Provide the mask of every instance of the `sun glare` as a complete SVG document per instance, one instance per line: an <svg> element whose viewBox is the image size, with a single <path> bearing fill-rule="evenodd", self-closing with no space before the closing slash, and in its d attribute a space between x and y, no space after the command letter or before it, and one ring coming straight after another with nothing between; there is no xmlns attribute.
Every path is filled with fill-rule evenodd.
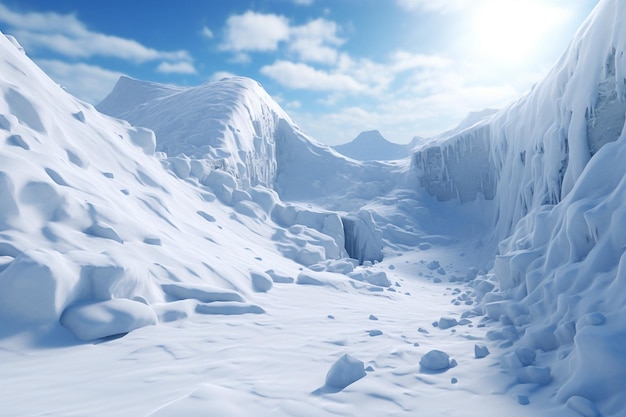
<svg viewBox="0 0 626 417"><path fill-rule="evenodd" d="M567 12L563 9L533 0L485 0L476 11L472 23L473 27L472 46L473 52L484 58L498 60L504 63L519 63L532 59L535 50L550 42L549 36L552 29L567 18Z"/></svg>

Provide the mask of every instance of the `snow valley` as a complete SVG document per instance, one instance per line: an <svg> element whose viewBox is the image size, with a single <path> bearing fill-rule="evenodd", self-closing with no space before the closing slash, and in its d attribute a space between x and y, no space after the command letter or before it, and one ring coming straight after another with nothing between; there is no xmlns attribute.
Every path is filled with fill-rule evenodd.
<svg viewBox="0 0 626 417"><path fill-rule="evenodd" d="M361 416L365 415L494 416L623 416L626 405L621 384L626 374L623 252L626 242L624 126L626 118L626 5L618 0L602 0L545 79L505 109L473 113L453 130L418 142L404 157L352 160L304 133L256 81L235 76L194 87L170 86L123 77L97 108L71 97L31 61L14 37L0 34L0 415L103 416Z"/></svg>

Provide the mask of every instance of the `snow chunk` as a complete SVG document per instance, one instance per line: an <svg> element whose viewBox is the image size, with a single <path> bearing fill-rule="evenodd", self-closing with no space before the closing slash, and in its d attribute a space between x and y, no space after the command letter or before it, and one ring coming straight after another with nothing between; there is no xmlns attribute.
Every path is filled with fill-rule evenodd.
<svg viewBox="0 0 626 417"><path fill-rule="evenodd" d="M345 354L333 364L327 374L325 382L326 387L333 389L342 390L351 384L366 376L366 373L364 367L364 363L348 354Z"/></svg>
<svg viewBox="0 0 626 417"><path fill-rule="evenodd" d="M326 286L335 287L342 282L345 276L335 273L322 271L322 272L313 271L309 270L301 271L296 280L296 284L303 285Z"/></svg>
<svg viewBox="0 0 626 417"><path fill-rule="evenodd" d="M250 274L254 291L259 292L267 292L272 288L273 284L272 278L267 274L259 272L251 272Z"/></svg>
<svg viewBox="0 0 626 417"><path fill-rule="evenodd" d="M361 265L366 261L380 261L383 259L382 248L382 233L376 229L371 213L367 211L360 211L357 216L342 217L343 228L345 239L345 248L351 258L357 259Z"/></svg>
<svg viewBox="0 0 626 417"><path fill-rule="evenodd" d="M264 314L265 310L259 306L251 304L234 302L219 302L217 301L206 304L198 304L195 309L196 313L214 315L230 315L253 314Z"/></svg>
<svg viewBox="0 0 626 417"><path fill-rule="evenodd" d="M68 307L63 313L60 319L61 324L68 328L77 337L82 340L92 340L115 335L127 333L141 327L157 324L157 316L150 307L143 303L127 299L113 299L99 302L84 302Z"/></svg>
<svg viewBox="0 0 626 417"><path fill-rule="evenodd" d="M203 285L199 285L180 283L162 284L161 287L165 293L179 300L186 299L195 299L201 302L207 303L214 302L229 302L227 301L241 302L245 301L239 293L231 290Z"/></svg>
<svg viewBox="0 0 626 417"><path fill-rule="evenodd" d="M421 367L427 370L434 371L440 371L448 369L451 365L450 362L450 358L448 354L442 351L438 350L432 350L421 358L420 363Z"/></svg>
<svg viewBox="0 0 626 417"><path fill-rule="evenodd" d="M370 270L366 269L362 269L357 271L351 272L347 274L350 278L363 282L366 282L376 286L385 287L391 287L391 282L384 271L380 271L374 272Z"/></svg>
<svg viewBox="0 0 626 417"><path fill-rule="evenodd" d="M76 300L80 292L79 283L79 271L73 264L69 263L63 255L58 252L43 250L29 251L19 255L0 275L0 315L3 321L13 321L33 323L52 322L58 320L65 307Z"/></svg>
<svg viewBox="0 0 626 417"><path fill-rule="evenodd" d="M474 348L475 357L476 359L480 359L485 357L489 355L489 351L486 345L476 344Z"/></svg>
<svg viewBox="0 0 626 417"><path fill-rule="evenodd" d="M445 330L449 328L455 327L458 323L456 319L451 317L441 317L438 323L438 327L443 330Z"/></svg>

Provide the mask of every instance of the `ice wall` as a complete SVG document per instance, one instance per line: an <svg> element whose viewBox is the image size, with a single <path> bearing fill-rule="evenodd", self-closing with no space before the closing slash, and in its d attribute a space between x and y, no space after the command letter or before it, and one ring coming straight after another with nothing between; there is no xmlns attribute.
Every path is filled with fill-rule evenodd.
<svg viewBox="0 0 626 417"><path fill-rule="evenodd" d="M453 131L435 138L416 149L412 157L412 166L422 186L442 201L457 198L463 202L472 200L479 194L496 201L498 212L494 220L497 240L503 239L511 234L516 223L530 211L543 205L558 203L570 192L591 157L604 145L617 139L624 125L626 89L626 58L624 54L626 32L620 22L625 4L614 0L602 1L579 31L567 50L549 74L528 93L507 107L492 115L488 113L472 120L473 124L465 123Z"/></svg>
<svg viewBox="0 0 626 417"><path fill-rule="evenodd" d="M471 157L469 145L456 152L450 150L478 136L488 152L478 160L487 163L490 178L494 178L495 192L484 196L493 199L498 208L494 221L494 239L501 241L492 274L498 286L484 298L483 311L488 317L501 323L500 329L491 331L488 336L506 350L501 365L521 384L532 383L542 385L562 403L583 415L621 415L626 407L621 382L626 376L626 359L621 348L626 340L623 324L626 294L624 256L626 245L626 212L624 208L626 197L626 136L624 129L626 112L626 3L618 0L602 0L583 25L568 49L550 73L526 95L498 113L463 131L436 138L434 143L417 151L413 156L413 166L427 190L443 199L456 198L465 201L457 190L469 181L453 173L452 167L461 156ZM481 183L475 177L470 184ZM478 177L485 172L477 169Z"/></svg>

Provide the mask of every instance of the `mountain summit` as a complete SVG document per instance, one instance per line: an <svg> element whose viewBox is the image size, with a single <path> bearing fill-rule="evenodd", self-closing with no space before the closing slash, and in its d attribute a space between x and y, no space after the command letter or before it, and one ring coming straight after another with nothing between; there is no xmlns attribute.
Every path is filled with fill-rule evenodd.
<svg viewBox="0 0 626 417"><path fill-rule="evenodd" d="M394 160L404 158L409 155L410 145L397 144L389 141L383 137L379 130L363 131L354 139L350 142L344 144L333 146L336 151L350 158L363 161L384 160Z"/></svg>

